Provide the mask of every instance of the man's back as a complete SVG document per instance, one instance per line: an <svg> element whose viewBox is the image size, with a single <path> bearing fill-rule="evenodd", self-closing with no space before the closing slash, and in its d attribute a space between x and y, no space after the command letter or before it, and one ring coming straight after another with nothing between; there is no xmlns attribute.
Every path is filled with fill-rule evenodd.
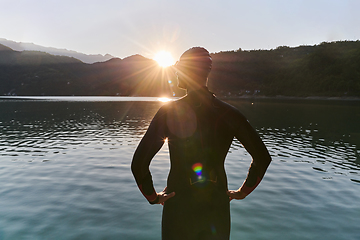
<svg viewBox="0 0 360 240"><path fill-rule="evenodd" d="M247 178L251 183L250 187L256 187L257 178L261 178L268 165L267 152L261 140L242 114L235 108L219 100L204 87L190 93L182 99L164 105L155 116L147 132L139 146L140 152L144 152L141 147L149 144L148 142L154 143L153 147L158 148L155 143L167 138L169 148L171 165L167 183L167 193L176 192L176 195L164 203L162 226L164 239L197 239L201 236L212 237L215 230L217 238L221 236L227 239L230 229L229 198L227 194L227 181L224 164L227 153L234 137L245 143L244 146L255 156L252 174ZM152 158L152 151L148 151L151 155L141 157ZM135 153L134 160L140 159Z"/></svg>
<svg viewBox="0 0 360 240"><path fill-rule="evenodd" d="M234 136L234 131L231 124L227 121L234 113L230 107L217 99L206 88L202 88L187 95L187 96L164 107L166 109L164 117L164 122L166 122L166 135L168 142L170 153L171 169L169 174L167 187L169 192L174 191L178 192L190 188L194 185L206 185L208 181L215 183L226 192L227 188L226 174L224 168L224 161Z"/></svg>
<svg viewBox="0 0 360 240"><path fill-rule="evenodd" d="M151 204L163 203L162 234L162 239L229 239L230 229L230 215L229 202L233 199L243 199L255 189L262 179L271 160L269 153L262 141L243 115L235 108L217 99L206 87L207 77L211 69L212 60L207 50L197 47L184 52L177 66L178 74L178 86L187 89L187 94L184 98L165 105L158 111L135 152L132 163L132 170L138 186L145 197ZM240 141L253 158L247 177L242 187L234 191L228 190L224 162L234 136ZM149 167L151 160L164 144L166 138L168 141L171 165L166 187L163 192L157 193L154 188Z"/></svg>
<svg viewBox="0 0 360 240"><path fill-rule="evenodd" d="M225 158L234 136L231 126L225 122L230 109L218 100L204 87L187 95L187 96L164 107L164 114L165 130L169 146L171 166L167 184L167 192L176 192L176 196L164 203L163 220L163 239L210 239L215 236L219 239L226 239L230 230L229 199L226 193L227 185L224 163Z"/></svg>

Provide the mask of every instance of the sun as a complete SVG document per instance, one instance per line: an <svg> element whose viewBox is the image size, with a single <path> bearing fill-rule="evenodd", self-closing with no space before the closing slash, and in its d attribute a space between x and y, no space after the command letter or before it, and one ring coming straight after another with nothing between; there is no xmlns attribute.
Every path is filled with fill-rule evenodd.
<svg viewBox="0 0 360 240"><path fill-rule="evenodd" d="M174 64L174 59L171 54L170 52L166 51L161 51L157 53L156 53L154 57L154 59L160 66L165 68L166 67L170 66Z"/></svg>

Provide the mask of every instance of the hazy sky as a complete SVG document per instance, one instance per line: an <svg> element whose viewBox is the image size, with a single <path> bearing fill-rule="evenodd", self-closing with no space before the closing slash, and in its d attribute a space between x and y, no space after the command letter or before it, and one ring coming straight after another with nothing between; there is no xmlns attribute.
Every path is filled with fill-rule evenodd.
<svg viewBox="0 0 360 240"><path fill-rule="evenodd" d="M316 45L324 41L349 40L360 40L360 0L217 0L101 0L0 0L0 38L22 42L30 42L40 45L50 47L63 48L89 54L109 54L123 58L131 55L138 54L151 58L157 51L164 50L170 51L176 59L181 53L193 46L204 46L211 52L234 50L241 48L245 50L258 49L270 49L282 46Z"/></svg>

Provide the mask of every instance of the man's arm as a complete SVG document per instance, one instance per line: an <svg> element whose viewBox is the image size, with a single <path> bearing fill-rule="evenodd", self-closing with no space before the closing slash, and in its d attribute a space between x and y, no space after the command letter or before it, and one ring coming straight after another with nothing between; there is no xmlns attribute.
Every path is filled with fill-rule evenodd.
<svg viewBox="0 0 360 240"><path fill-rule="evenodd" d="M235 136L242 144L252 157L252 161L249 169L247 177L242 186L238 190L234 191L228 191L228 195L230 196L230 199L243 199L255 189L261 181L271 161L269 153L264 144L254 129L243 115L239 113L236 117L236 121Z"/></svg>
<svg viewBox="0 0 360 240"><path fill-rule="evenodd" d="M165 112L162 107L155 116L152 121L147 131L142 139L139 144L134 154L131 166L131 169L137 184L140 190L146 199L152 204L162 203L167 200L168 197L171 197L171 194L165 194L165 192L156 193L154 188L151 174L149 168L150 163L155 154L160 150L164 143L166 137L165 130L166 125L165 116Z"/></svg>

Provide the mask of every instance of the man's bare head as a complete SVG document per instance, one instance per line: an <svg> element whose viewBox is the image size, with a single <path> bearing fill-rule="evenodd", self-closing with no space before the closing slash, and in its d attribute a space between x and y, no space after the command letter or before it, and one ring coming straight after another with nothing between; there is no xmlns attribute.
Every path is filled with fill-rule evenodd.
<svg viewBox="0 0 360 240"><path fill-rule="evenodd" d="M200 86L206 85L207 79L212 67L212 59L209 53L205 48L199 47L193 47L186 51L181 55L180 60L176 64L176 68L179 82L178 85L181 88L186 88L184 89L192 88L196 88Z"/></svg>

